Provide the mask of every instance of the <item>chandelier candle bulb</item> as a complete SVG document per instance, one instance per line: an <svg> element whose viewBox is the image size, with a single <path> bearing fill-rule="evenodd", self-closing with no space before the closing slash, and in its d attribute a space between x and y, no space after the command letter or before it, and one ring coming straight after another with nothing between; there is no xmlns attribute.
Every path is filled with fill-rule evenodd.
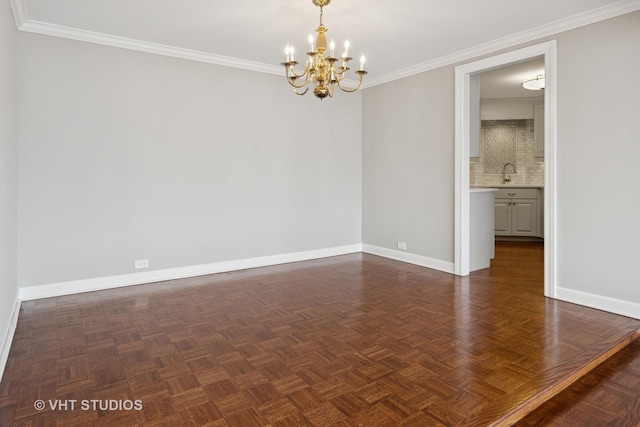
<svg viewBox="0 0 640 427"><path fill-rule="evenodd" d="M348 57L348 50L350 46L350 44L348 40L346 40L344 44L344 47L345 49L343 57L346 58Z"/></svg>
<svg viewBox="0 0 640 427"><path fill-rule="evenodd" d="M314 50L314 48L313 43L314 39L312 35L310 34L308 37L308 41L310 46L310 50L308 51L313 52Z"/></svg>
<svg viewBox="0 0 640 427"><path fill-rule="evenodd" d="M364 64L366 60L366 59L364 55L365 54L361 54L360 61L360 71L363 71L364 69Z"/></svg>
<svg viewBox="0 0 640 427"><path fill-rule="evenodd" d="M333 39L333 37L330 42L330 56L333 57L335 56L335 43Z"/></svg>
<svg viewBox="0 0 640 427"><path fill-rule="evenodd" d="M293 54L294 52L294 47L289 44L286 45L285 50L286 59L287 63L293 62L294 60Z"/></svg>

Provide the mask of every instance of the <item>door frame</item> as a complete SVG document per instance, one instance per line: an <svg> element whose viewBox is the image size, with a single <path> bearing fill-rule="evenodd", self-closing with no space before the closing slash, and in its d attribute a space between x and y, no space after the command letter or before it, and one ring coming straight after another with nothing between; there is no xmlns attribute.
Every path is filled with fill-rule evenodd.
<svg viewBox="0 0 640 427"><path fill-rule="evenodd" d="M507 65L526 61L538 57L544 56L546 85L544 99L545 111L544 115L545 127L544 215L544 237L545 241L544 260L544 296L556 298L557 276L556 248L557 240L556 224L557 220L556 189L557 133L557 40L552 40L458 66L455 69L455 218L454 271L457 276L469 276L469 242L470 226L469 195L470 179L469 175L470 131L470 76Z"/></svg>

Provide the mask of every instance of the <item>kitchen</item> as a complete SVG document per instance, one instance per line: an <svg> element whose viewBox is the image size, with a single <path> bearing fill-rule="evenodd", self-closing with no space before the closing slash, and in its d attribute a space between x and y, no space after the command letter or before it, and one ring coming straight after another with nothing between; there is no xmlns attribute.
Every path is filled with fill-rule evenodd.
<svg viewBox="0 0 640 427"><path fill-rule="evenodd" d="M511 241L528 242L542 245L544 241L544 74L544 57L506 66L478 74L476 89L479 93L479 104L477 118L473 128L478 130L476 137L471 137L469 179L470 188L470 271L487 268L495 254L495 241ZM525 89L532 84L534 89Z"/></svg>

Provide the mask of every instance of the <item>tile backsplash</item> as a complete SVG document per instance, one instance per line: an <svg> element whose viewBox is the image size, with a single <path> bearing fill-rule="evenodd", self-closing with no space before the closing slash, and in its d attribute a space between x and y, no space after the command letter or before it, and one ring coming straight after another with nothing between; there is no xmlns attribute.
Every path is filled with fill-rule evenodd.
<svg viewBox="0 0 640 427"><path fill-rule="evenodd" d="M471 158L470 167L470 185L491 185L502 184L502 168L505 163L513 163L516 167L516 173L508 173L511 178L510 184L517 185L544 185L544 159L534 157L534 128L532 119L525 119L521 120L482 120L481 125L480 158ZM511 166L507 171L511 172Z"/></svg>

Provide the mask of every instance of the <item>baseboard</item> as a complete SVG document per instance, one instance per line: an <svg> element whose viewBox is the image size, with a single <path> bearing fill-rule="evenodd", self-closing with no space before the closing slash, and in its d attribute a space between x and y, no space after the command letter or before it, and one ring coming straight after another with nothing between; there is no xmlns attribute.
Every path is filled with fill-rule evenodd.
<svg viewBox="0 0 640 427"><path fill-rule="evenodd" d="M364 252L416 265L445 272L447 273L454 274L454 263L431 258L398 250L390 249L372 245L362 244L362 252Z"/></svg>
<svg viewBox="0 0 640 427"><path fill-rule="evenodd" d="M20 301L52 297L135 285L233 271L303 261L360 252L364 252L399 261L454 274L454 263L431 258L402 251L366 244L354 244L343 246L237 260L207 264L96 278L26 287L19 287L10 323L0 346L0 368L4 369L17 323L20 305ZM558 287L555 292L557 299L633 318L640 320L640 303L631 302L570 289Z"/></svg>
<svg viewBox="0 0 640 427"><path fill-rule="evenodd" d="M254 268L349 254L363 251L361 244L350 245L299 252L251 258L207 264L158 270L106 277L102 277L80 280L25 287L19 287L19 300L31 300L115 288L162 281Z"/></svg>
<svg viewBox="0 0 640 427"><path fill-rule="evenodd" d="M580 291L576 290L558 287L556 290L556 299L589 307L629 317L640 320L640 303L632 302Z"/></svg>
<svg viewBox="0 0 640 427"><path fill-rule="evenodd" d="M538 237L531 237L511 236L495 236L495 241L498 242L521 243L537 243L544 244L544 238Z"/></svg>
<svg viewBox="0 0 640 427"><path fill-rule="evenodd" d="M21 302L17 294L16 296L14 304L9 323L5 332L2 340L0 343L0 380L1 380L6 367L6 364L8 360L9 354L17 324L19 315L20 307Z"/></svg>

